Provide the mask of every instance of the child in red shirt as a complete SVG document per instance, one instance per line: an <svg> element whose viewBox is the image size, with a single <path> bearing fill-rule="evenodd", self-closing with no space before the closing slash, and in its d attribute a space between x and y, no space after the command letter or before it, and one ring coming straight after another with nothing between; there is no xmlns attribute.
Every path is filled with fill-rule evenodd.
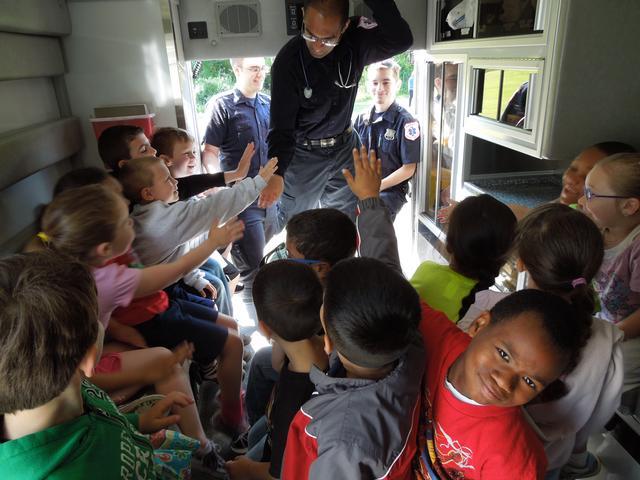
<svg viewBox="0 0 640 480"><path fill-rule="evenodd" d="M537 290L523 290L506 297L489 312L484 312L486 326L472 339L449 321L446 316L423 303L420 328L427 352L423 402L419 434L420 455L418 465L418 479L544 479L547 462L542 443L523 417L519 407L533 400L546 387L575 366L580 350L588 337L591 320L577 313L569 303L557 296Z"/></svg>

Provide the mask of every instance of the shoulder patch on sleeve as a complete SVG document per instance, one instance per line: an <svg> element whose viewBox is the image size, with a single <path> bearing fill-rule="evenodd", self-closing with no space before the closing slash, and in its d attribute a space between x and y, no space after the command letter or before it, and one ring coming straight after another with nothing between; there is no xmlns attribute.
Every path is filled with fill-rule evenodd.
<svg viewBox="0 0 640 480"><path fill-rule="evenodd" d="M404 135L406 139L412 141L417 139L420 135L420 129L418 121L413 121L405 124L404 129Z"/></svg>
<svg viewBox="0 0 640 480"><path fill-rule="evenodd" d="M372 29L377 27L379 25L373 20L363 16L361 16L358 24L358 28L368 29Z"/></svg>

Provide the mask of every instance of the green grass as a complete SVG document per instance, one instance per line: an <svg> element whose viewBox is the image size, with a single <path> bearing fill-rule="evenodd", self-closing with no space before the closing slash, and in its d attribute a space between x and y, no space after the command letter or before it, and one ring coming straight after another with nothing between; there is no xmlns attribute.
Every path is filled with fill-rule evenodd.
<svg viewBox="0 0 640 480"><path fill-rule="evenodd" d="M517 91L524 82L528 81L531 72L515 70L505 71L503 86L501 112L496 111L498 107L497 103L499 94L499 84L500 70L486 70L482 106L481 111L477 113L484 117L495 119L499 118L498 114L503 112L513 94Z"/></svg>

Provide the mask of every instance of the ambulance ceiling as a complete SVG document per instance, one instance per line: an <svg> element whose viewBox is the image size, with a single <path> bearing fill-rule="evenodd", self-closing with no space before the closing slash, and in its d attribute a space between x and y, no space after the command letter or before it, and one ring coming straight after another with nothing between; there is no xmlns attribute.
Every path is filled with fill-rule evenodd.
<svg viewBox="0 0 640 480"><path fill-rule="evenodd" d="M223 1L207 0L182 0L178 3L179 25L185 60L221 59L235 57L258 56L274 56L291 36L287 34L288 23L293 23L293 14L297 3L302 5L302 0L227 0ZM410 25L414 36L414 48L426 48L426 1L406 0L396 0L399 10ZM370 11L362 0L351 0L351 15L367 15Z"/></svg>

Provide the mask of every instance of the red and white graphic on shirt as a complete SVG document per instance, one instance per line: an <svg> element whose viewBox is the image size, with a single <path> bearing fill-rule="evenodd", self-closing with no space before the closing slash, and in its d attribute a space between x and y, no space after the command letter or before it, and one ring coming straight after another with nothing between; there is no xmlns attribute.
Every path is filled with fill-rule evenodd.
<svg viewBox="0 0 640 480"><path fill-rule="evenodd" d="M444 468L449 469L453 468L453 464L460 470L466 469L475 470L475 467L471 463L473 455L473 451L469 448L462 445L456 440L452 439L444 430L440 424L436 423L434 435L434 442L439 461Z"/></svg>

